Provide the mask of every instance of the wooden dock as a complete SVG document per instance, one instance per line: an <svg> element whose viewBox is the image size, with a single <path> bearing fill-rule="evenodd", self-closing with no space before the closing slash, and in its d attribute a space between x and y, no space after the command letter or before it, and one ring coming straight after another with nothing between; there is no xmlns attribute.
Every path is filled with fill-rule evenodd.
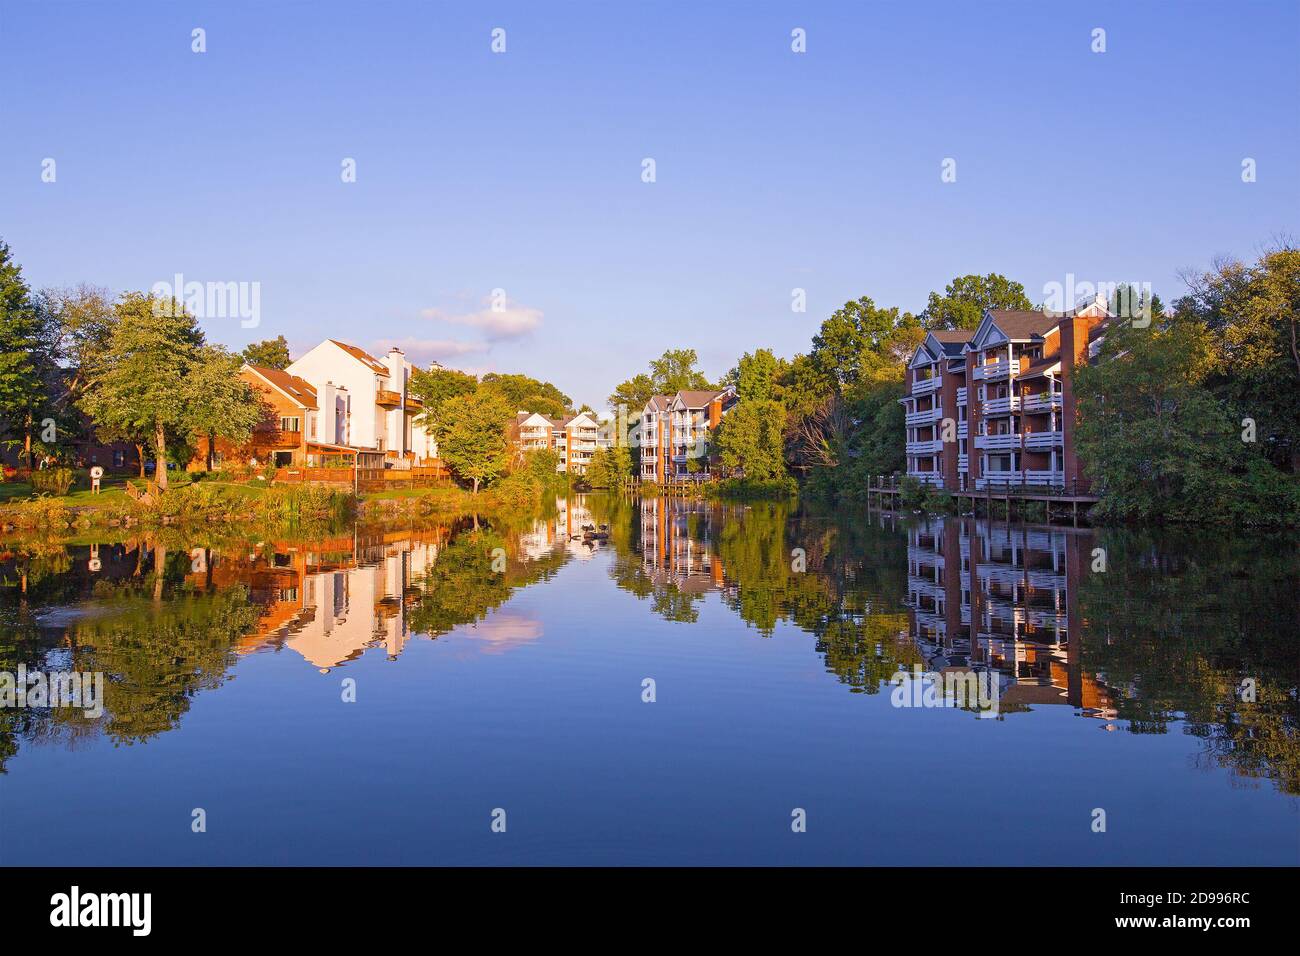
<svg viewBox="0 0 1300 956"><path fill-rule="evenodd" d="M1078 527L1081 505L1086 516L1087 508L1101 500L1098 496L1078 491L1077 482L1072 482L1070 486L1059 488L1048 486L1014 485L987 486L983 489L956 490L935 488L936 491L945 491L958 502L959 510L967 510L961 506L967 502L970 511L978 515L983 504L983 517L994 517L1000 504L1002 516L1009 520L1012 514L1013 505L1031 502L1045 504L1049 523L1053 517L1054 507L1057 515L1063 519L1067 508L1071 523ZM896 509L901 492L899 475L873 477L869 481L867 491L867 506Z"/></svg>

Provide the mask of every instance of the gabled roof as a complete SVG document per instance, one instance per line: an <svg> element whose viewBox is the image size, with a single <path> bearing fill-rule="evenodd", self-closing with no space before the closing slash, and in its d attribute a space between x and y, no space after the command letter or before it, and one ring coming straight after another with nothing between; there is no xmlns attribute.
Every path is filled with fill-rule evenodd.
<svg viewBox="0 0 1300 956"><path fill-rule="evenodd" d="M646 408L660 412L667 411L673 399L673 396L661 395L655 395L650 398L646 404Z"/></svg>
<svg viewBox="0 0 1300 956"><path fill-rule="evenodd" d="M316 400L316 389L304 379L279 369L246 364L244 367L250 370L260 378L305 409L314 410L318 407Z"/></svg>
<svg viewBox="0 0 1300 956"><path fill-rule="evenodd" d="M358 347L331 339L329 341L343 350L351 356L366 365L374 371L380 374L389 374L389 368L373 356Z"/></svg>
<svg viewBox="0 0 1300 956"><path fill-rule="evenodd" d="M721 390L680 390L673 398L674 403L679 401L688 409L704 408L716 399L729 394L729 389Z"/></svg>
<svg viewBox="0 0 1300 956"><path fill-rule="evenodd" d="M998 329L1010 340L1028 340L1043 336L1059 323L1059 319L1039 311L1025 310L987 310L985 314L991 316Z"/></svg>

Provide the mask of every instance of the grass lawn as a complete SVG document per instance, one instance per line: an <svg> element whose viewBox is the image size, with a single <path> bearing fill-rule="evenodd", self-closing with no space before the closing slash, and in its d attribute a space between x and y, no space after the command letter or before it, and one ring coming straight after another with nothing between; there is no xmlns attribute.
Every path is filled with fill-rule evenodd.
<svg viewBox="0 0 1300 956"><path fill-rule="evenodd" d="M67 495L53 499L70 507L114 504L128 500L125 489L128 480L138 488L144 491L148 479L113 477L102 479L100 494L93 494L88 487L74 487ZM209 486L230 489L243 496L256 497L266 495L270 482L256 481L245 483L214 481L200 479L199 483ZM35 493L31 485L26 482L0 482L0 505L17 503L32 497ZM173 474L169 475L169 492L196 483L189 473Z"/></svg>

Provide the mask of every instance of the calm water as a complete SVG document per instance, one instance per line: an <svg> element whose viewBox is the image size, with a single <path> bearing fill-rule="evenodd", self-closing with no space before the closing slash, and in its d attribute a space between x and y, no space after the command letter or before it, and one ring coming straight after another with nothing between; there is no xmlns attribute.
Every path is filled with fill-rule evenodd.
<svg viewBox="0 0 1300 956"><path fill-rule="evenodd" d="M0 545L0 668L104 672L106 707L97 719L68 708L0 710L0 863L9 864L1206 864L1300 863L1300 555L1295 537L1149 536L979 522L797 513L769 505L745 507L587 497L511 527L461 525L382 534L353 530L325 540L204 542L171 537L97 546ZM930 672L991 675L1000 699L995 720L958 707L895 707L892 674L915 665ZM610 525L608 541L573 540L584 524ZM193 810L206 812L206 833L191 832ZM495 809L505 810L506 833L491 832ZM806 812L806 833L792 832L794 809ZM1094 808L1105 810L1106 833L1093 832Z"/></svg>

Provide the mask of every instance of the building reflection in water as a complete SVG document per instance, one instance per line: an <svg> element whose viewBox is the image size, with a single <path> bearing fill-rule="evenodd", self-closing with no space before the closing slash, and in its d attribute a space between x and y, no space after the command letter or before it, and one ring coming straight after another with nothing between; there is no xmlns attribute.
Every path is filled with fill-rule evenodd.
<svg viewBox="0 0 1300 956"><path fill-rule="evenodd" d="M267 542L242 555L221 555L211 552L194 552L187 583L202 588L244 585L262 610L258 630L239 641L235 650L241 654L287 647L324 672L355 659L370 648L382 648L390 660L398 657L411 636L406 615L420 594L413 582L433 565L448 536L447 529L367 535L357 534L321 540L307 545Z"/></svg>
<svg viewBox="0 0 1300 956"><path fill-rule="evenodd" d="M705 501L667 497L641 498L640 505L640 538L643 566L655 587L672 586L683 593L694 594L724 588L726 584L723 561L717 553L716 536L721 524L735 508Z"/></svg>
<svg viewBox="0 0 1300 956"><path fill-rule="evenodd" d="M1088 716L1108 719L1117 716L1109 690L1097 680L1081 671L1079 648L1072 648L1071 635L1081 642L1083 630L1076 614L1080 569L1090 553L1085 535L1073 530L992 525L968 520L937 518L921 521L908 530L908 598L912 638L922 650L932 670L962 669L991 670L999 676L1002 709L1014 710L1026 705L1069 704Z"/></svg>

